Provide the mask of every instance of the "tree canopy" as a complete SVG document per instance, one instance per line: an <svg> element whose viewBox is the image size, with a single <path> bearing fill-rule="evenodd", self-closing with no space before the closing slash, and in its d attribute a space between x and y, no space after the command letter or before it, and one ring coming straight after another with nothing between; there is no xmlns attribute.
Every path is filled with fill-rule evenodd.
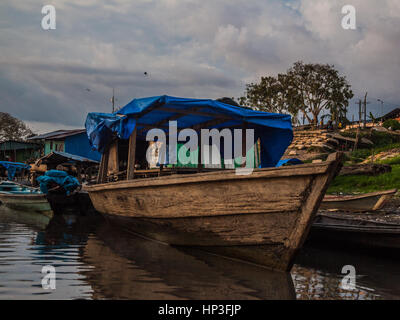
<svg viewBox="0 0 400 320"><path fill-rule="evenodd" d="M349 100L354 96L350 86L345 77L340 75L333 65L325 64L305 64L301 61L295 63L285 74L279 74L275 77L270 76L262 77L260 83L251 83L246 85L245 96L239 98L239 102L243 105L259 110L270 112L283 113L290 113L293 117L294 121L297 121L300 111L309 123L317 124L320 113L324 110L329 110L332 119L337 121L346 116Z"/></svg>
<svg viewBox="0 0 400 320"><path fill-rule="evenodd" d="M14 117L7 113L0 112L0 142L8 140L15 140L17 141L26 139L28 136L33 135L33 132L28 128L24 122Z"/></svg>

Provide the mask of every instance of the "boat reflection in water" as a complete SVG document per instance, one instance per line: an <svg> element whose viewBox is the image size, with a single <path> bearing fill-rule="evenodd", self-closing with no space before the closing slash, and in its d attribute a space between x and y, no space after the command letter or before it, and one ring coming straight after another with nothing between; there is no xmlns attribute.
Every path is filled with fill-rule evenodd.
<svg viewBox="0 0 400 320"><path fill-rule="evenodd" d="M93 290L93 298L120 299L295 299L295 294L292 280L289 273L273 272L261 267L231 260L188 248L184 250L172 247L162 243L140 237L136 235L124 234L108 225L104 224L97 229L96 237L89 237L82 254L84 262L96 268L84 273Z"/></svg>
<svg viewBox="0 0 400 320"><path fill-rule="evenodd" d="M24 211L16 210L9 208L3 205L0 205L0 223L11 223L15 222L23 224L28 226L33 231L41 231L45 230L51 219L51 217L35 212Z"/></svg>
<svg viewBox="0 0 400 320"><path fill-rule="evenodd" d="M364 255L359 252L353 253L342 249L335 251L328 248L324 245L315 248L308 245L301 251L290 274L270 271L262 267L221 257L190 248L177 248L132 234L122 232L99 217L54 216L51 220L37 213L24 213L0 208L0 299L39 299L243 299L398 299L400 295L400 261L373 256L370 251ZM44 265L52 265L57 269L57 290L43 290L41 284L43 276L41 270ZM354 290L343 290L340 286L344 275L340 273L344 265L353 265L356 270L356 285Z"/></svg>
<svg viewBox="0 0 400 320"><path fill-rule="evenodd" d="M270 271L262 267L234 261L187 248L185 251L157 242L126 233L112 227L100 217L81 217L62 215L56 215L51 220L41 214L19 212L0 208L0 270L3 274L0 278L0 298L39 299L222 299L295 299L293 283L290 274ZM57 274L56 290L44 290L41 285L43 276L42 267L46 265L54 266Z"/></svg>

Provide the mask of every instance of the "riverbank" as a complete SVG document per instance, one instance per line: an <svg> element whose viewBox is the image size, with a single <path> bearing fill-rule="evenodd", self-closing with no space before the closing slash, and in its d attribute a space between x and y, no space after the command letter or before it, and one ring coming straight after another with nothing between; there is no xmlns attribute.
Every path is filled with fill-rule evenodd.
<svg viewBox="0 0 400 320"><path fill-rule="evenodd" d="M374 146L353 151L346 152L346 160L343 166L351 165L373 163L390 165L392 169L390 172L375 176L367 175L354 175L338 176L331 184L327 192L329 194L346 194L365 193L393 189L400 189L400 143L396 134L395 136L388 133L377 132L368 134L364 132L359 136L367 137L374 142ZM342 133L343 135L354 136L354 133Z"/></svg>

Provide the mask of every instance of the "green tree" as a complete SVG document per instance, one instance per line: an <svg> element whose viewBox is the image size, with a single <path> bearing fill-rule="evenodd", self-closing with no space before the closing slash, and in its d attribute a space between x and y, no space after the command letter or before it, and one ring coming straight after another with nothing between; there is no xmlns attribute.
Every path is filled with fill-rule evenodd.
<svg viewBox="0 0 400 320"><path fill-rule="evenodd" d="M25 125L25 123L7 113L0 112L0 142L8 140L17 140L15 141L23 140L34 133Z"/></svg>
<svg viewBox="0 0 400 320"><path fill-rule="evenodd" d="M353 95L351 88L344 76L340 76L338 72L333 65L323 64L305 64L300 61L294 64L285 74L280 74L276 77L262 77L260 83L251 83L246 86L245 96L239 98L240 103L258 110L281 113L290 113L296 120L300 111L310 123L318 124L318 117L323 110L329 110L332 116L336 121L345 116L349 102Z"/></svg>

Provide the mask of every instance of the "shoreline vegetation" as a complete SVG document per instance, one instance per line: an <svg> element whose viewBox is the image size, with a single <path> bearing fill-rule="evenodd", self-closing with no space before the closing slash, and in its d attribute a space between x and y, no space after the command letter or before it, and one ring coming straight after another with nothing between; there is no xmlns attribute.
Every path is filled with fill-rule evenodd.
<svg viewBox="0 0 400 320"><path fill-rule="evenodd" d="M327 194L350 194L365 193L392 189L396 188L400 190L400 135L387 132L380 132L369 130L364 130L359 133L360 137L364 137L375 143L369 148L358 149L354 151L346 152L346 156L344 166L365 163L369 163L386 164L391 165L392 171L390 172L375 176L363 175L359 175L337 176L328 189ZM357 132L355 131L341 132L342 135L354 138Z"/></svg>

